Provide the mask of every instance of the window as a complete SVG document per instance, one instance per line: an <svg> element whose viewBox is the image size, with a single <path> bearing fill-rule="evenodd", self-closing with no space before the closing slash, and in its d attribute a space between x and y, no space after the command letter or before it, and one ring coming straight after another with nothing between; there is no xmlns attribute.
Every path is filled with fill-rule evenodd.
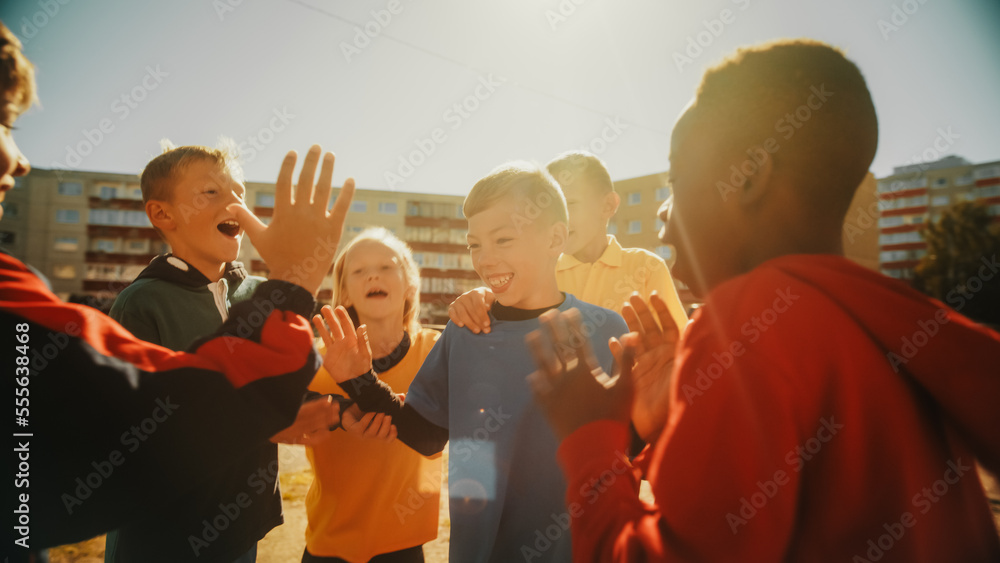
<svg viewBox="0 0 1000 563"><path fill-rule="evenodd" d="M407 216L420 216L420 207L418 203L414 202L407 202Z"/></svg>
<svg viewBox="0 0 1000 563"><path fill-rule="evenodd" d="M0 206L3 210L3 217L6 219L12 219L18 217L19 213L19 208L17 204L5 201L4 202L0 202Z"/></svg>
<svg viewBox="0 0 1000 563"><path fill-rule="evenodd" d="M636 234L641 232L641 220L632 220L634 221L629 221L628 226L628 234Z"/></svg>
<svg viewBox="0 0 1000 563"><path fill-rule="evenodd" d="M355 234L360 233L363 229L363 227L359 226L348 226L345 230L349 233Z"/></svg>
<svg viewBox="0 0 1000 563"><path fill-rule="evenodd" d="M73 224L78 224L80 220L80 213L78 210L56 209L56 223Z"/></svg>
<svg viewBox="0 0 1000 563"><path fill-rule="evenodd" d="M387 214L394 215L398 213L398 207L397 203L393 202L380 202L378 205L378 212L381 214Z"/></svg>
<svg viewBox="0 0 1000 563"><path fill-rule="evenodd" d="M99 225L122 225L122 210L102 209L91 209L89 220L90 224Z"/></svg>
<svg viewBox="0 0 1000 563"><path fill-rule="evenodd" d="M415 264L419 267L423 267L424 265L424 254L422 253L413 253L412 256Z"/></svg>
<svg viewBox="0 0 1000 563"><path fill-rule="evenodd" d="M119 266L108 264L88 264L86 267L85 277L89 280L116 280L120 278L121 267Z"/></svg>
<svg viewBox="0 0 1000 563"><path fill-rule="evenodd" d="M94 243L93 247L95 251L102 252L106 252L111 253L116 251L116 241L112 239L96 239Z"/></svg>
<svg viewBox="0 0 1000 563"><path fill-rule="evenodd" d="M904 224L903 216L890 216L880 218L878 222L879 227L891 227L898 226Z"/></svg>
<svg viewBox="0 0 1000 563"><path fill-rule="evenodd" d="M274 194L266 193L257 193L255 200L255 205L259 207L274 207Z"/></svg>
<svg viewBox="0 0 1000 563"><path fill-rule="evenodd" d="M669 261L672 257L672 249L670 245L666 245L656 247L656 254L665 260Z"/></svg>
<svg viewBox="0 0 1000 563"><path fill-rule="evenodd" d="M60 182L58 185L58 195L77 196L81 195L83 190L81 182Z"/></svg>
<svg viewBox="0 0 1000 563"><path fill-rule="evenodd" d="M972 174L966 174L955 179L954 185L959 187L964 186L970 185L974 182Z"/></svg>
<svg viewBox="0 0 1000 563"><path fill-rule="evenodd" d="M934 196L931 201L931 205L936 206L945 206L949 205L950 200L949 196L945 195L939 196Z"/></svg>
<svg viewBox="0 0 1000 563"><path fill-rule="evenodd" d="M655 222L655 230L658 234L665 226L665 222L662 219L657 218Z"/></svg>
<svg viewBox="0 0 1000 563"><path fill-rule="evenodd" d="M655 193L655 197L657 201L663 201L669 198L671 194L669 187L662 187L657 189Z"/></svg>
<svg viewBox="0 0 1000 563"><path fill-rule="evenodd" d="M354 201L351 205L350 211L354 213L367 213L367 202L363 201Z"/></svg>
<svg viewBox="0 0 1000 563"><path fill-rule="evenodd" d="M461 219L465 218L462 205L456 205L455 207L456 209L455 218Z"/></svg>
<svg viewBox="0 0 1000 563"><path fill-rule="evenodd" d="M99 197L102 199L113 199L117 197L117 188L113 186L108 186L100 186L99 191Z"/></svg>
<svg viewBox="0 0 1000 563"><path fill-rule="evenodd" d="M1000 196L1000 184L995 185L981 188L978 191L978 198L982 199L996 197Z"/></svg>
<svg viewBox="0 0 1000 563"><path fill-rule="evenodd" d="M148 241L143 239L138 240L130 240L126 242L125 248L126 252L133 254L143 254L148 252Z"/></svg>
<svg viewBox="0 0 1000 563"><path fill-rule="evenodd" d="M76 271L76 267L72 265L58 265L58 264L53 267L53 277L60 279L74 279L77 275Z"/></svg>
<svg viewBox="0 0 1000 563"><path fill-rule="evenodd" d="M611 221L608 224L607 233L612 235L616 235L618 233L617 222Z"/></svg>
<svg viewBox="0 0 1000 563"><path fill-rule="evenodd" d="M641 192L633 192L628 195L628 205L636 205L641 203Z"/></svg>
<svg viewBox="0 0 1000 563"><path fill-rule="evenodd" d="M948 179L946 178L936 178L933 183L933 187L937 188L944 187L948 185Z"/></svg>
<svg viewBox="0 0 1000 563"><path fill-rule="evenodd" d="M54 250L59 251L77 251L79 247L79 242L77 237L56 237L54 244Z"/></svg>
<svg viewBox="0 0 1000 563"><path fill-rule="evenodd" d="M5 245L10 245L14 243L16 239L16 233L9 231L0 231L0 244Z"/></svg>

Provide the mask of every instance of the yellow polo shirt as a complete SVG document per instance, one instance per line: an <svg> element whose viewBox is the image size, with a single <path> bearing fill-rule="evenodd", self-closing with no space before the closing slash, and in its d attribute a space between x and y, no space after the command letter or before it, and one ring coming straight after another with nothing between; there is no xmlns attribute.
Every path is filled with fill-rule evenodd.
<svg viewBox="0 0 1000 563"><path fill-rule="evenodd" d="M374 556L424 544L437 537L442 455L424 457L399 441L387 443L338 430L329 440L315 447L307 447L306 452L316 475L305 499L307 514L306 542L308 551L315 556L338 557L352 563L368 562ZM405 392L439 335L437 331L423 329L411 339L411 345L403 359L396 366L378 375L397 392ZM322 367L308 389L324 394L335 393L347 396Z"/></svg>
<svg viewBox="0 0 1000 563"><path fill-rule="evenodd" d="M561 255L557 264L556 273L558 286L561 291L572 294L583 301L619 312L632 293L637 291L645 300L655 290L664 299L675 322L682 330L688 321L665 261L655 254L642 248L623 248L613 235L608 235L608 247L594 263L585 263L568 254Z"/></svg>

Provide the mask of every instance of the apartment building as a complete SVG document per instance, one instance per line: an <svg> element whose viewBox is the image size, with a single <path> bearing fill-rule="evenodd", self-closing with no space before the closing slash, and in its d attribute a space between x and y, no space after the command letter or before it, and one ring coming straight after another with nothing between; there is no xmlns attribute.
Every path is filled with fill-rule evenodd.
<svg viewBox="0 0 1000 563"><path fill-rule="evenodd" d="M913 269L926 253L926 243L919 232L925 222L937 220L944 209L960 201L982 201L995 221L1000 221L1000 160L975 165L960 157L949 156L934 162L895 167L892 175L878 180L878 192L880 215L878 222L879 232L879 255L880 269L885 275L908 280L913 277Z"/></svg>

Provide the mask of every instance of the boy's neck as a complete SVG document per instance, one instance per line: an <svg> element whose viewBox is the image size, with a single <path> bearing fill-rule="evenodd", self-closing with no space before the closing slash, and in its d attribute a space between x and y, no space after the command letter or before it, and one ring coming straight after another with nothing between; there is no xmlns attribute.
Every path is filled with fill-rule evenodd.
<svg viewBox="0 0 1000 563"><path fill-rule="evenodd" d="M183 260L192 266L201 273L213 283L220 280L225 272L226 263L218 263L205 260L199 260L174 252L173 255Z"/></svg>
<svg viewBox="0 0 1000 563"><path fill-rule="evenodd" d="M600 258L609 245L607 234L602 232L599 236L595 236L592 240L588 241L580 250L573 254L574 258L584 263L594 263Z"/></svg>
<svg viewBox="0 0 1000 563"><path fill-rule="evenodd" d="M372 357L376 359L385 357L398 347L400 343L403 339L404 329L398 319L387 318L383 319L370 319L359 316L359 321L366 326L372 353Z"/></svg>

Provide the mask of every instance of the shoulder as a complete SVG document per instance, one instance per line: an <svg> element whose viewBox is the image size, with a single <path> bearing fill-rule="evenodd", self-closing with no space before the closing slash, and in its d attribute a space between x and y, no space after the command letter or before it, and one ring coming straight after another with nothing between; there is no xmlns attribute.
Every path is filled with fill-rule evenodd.
<svg viewBox="0 0 1000 563"><path fill-rule="evenodd" d="M159 286L164 283L160 280L144 278L135 281L121 291L116 298L112 306L111 311L113 317L115 312L121 312L127 308L131 309L147 301L144 297L153 295L161 289Z"/></svg>
<svg viewBox="0 0 1000 563"><path fill-rule="evenodd" d="M559 308L565 310L575 308L580 311L585 327L589 326L602 334L617 336L628 332L627 325L620 314L612 310L585 302L570 294L567 294L565 306Z"/></svg>
<svg viewBox="0 0 1000 563"><path fill-rule="evenodd" d="M415 348L426 348L429 350L438 340L441 337L442 333L436 330L422 327L412 338L411 346Z"/></svg>
<svg viewBox="0 0 1000 563"><path fill-rule="evenodd" d="M622 248L623 265L633 268L638 268L643 267L650 272L663 271L667 271L667 267L665 261L658 255L644 248Z"/></svg>

